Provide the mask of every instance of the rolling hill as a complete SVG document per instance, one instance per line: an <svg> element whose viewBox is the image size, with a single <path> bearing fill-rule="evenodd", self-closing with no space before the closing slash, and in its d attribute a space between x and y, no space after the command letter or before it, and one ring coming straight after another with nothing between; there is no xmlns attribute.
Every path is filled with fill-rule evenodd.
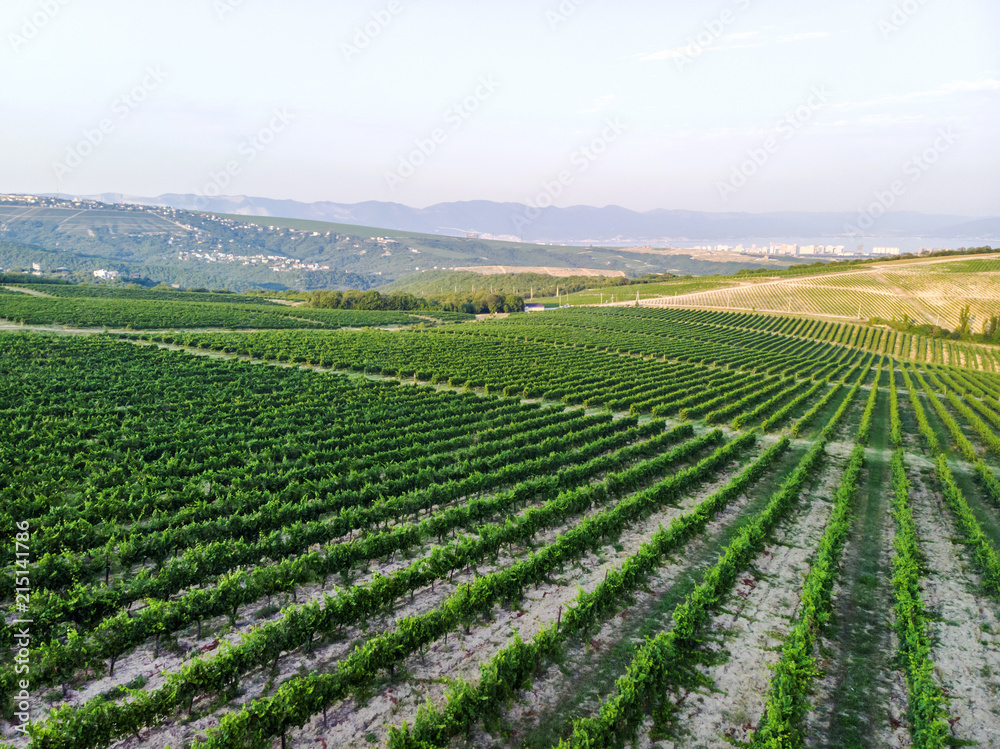
<svg viewBox="0 0 1000 749"><path fill-rule="evenodd" d="M193 212L177 209L27 196L6 196L0 200L0 239L8 248L0 253L0 268L22 270L37 262L45 272L62 268L83 274L102 268L161 282L237 290L267 289L372 288L420 272L489 266L544 267L633 276L649 273L706 274L731 273L744 268L785 267L796 262L724 253L694 253L690 251L541 245L439 235L321 221Z"/></svg>
<svg viewBox="0 0 1000 749"><path fill-rule="evenodd" d="M958 325L960 309L969 304L973 316L973 328L977 331L987 317L1000 314L1000 254L962 258L933 258L877 263L861 269L823 273L804 277L733 279L722 288L692 290L688 293L654 295L655 288L644 289L642 304L694 308L743 310L853 319L901 319L953 329Z"/></svg>

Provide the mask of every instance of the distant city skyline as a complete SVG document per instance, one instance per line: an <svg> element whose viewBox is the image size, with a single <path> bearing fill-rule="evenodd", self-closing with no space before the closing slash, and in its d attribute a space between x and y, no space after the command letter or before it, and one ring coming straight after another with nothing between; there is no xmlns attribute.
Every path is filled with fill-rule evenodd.
<svg viewBox="0 0 1000 749"><path fill-rule="evenodd" d="M843 2L808 7L788 1L724 0L718 3L574 0L472 4L449 0L384 0L330 4L312 0L176 0L171 4L126 3L121 0L9 0L1 11L0 68L8 104L0 147L3 170L0 191L13 193L257 195L305 201L390 201L412 206L476 199L543 205L618 205L641 212L658 208L700 211L849 211L858 227L876 234L882 213L902 210L968 216L997 216L1000 191L1000 54L994 40L1000 9L986 0Z"/></svg>

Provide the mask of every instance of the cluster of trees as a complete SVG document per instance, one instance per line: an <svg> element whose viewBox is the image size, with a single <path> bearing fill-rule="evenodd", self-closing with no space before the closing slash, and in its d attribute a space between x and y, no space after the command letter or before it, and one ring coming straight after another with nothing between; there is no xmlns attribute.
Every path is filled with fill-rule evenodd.
<svg viewBox="0 0 1000 749"><path fill-rule="evenodd" d="M323 309L345 309L393 311L402 311L426 309L427 305L426 300L420 299L410 294L400 292L384 295L375 290L362 291L358 290L339 291L335 290L325 290L308 293L308 307Z"/></svg>
<svg viewBox="0 0 1000 749"><path fill-rule="evenodd" d="M981 336L977 336L978 341L992 343L1000 345L1000 315L992 315L984 321Z"/></svg>
<svg viewBox="0 0 1000 749"><path fill-rule="evenodd" d="M962 336L958 330L953 331L938 325L923 323L919 324L909 319L886 319L878 317L871 317L868 321L869 325L886 326L902 332L934 338L954 340L960 340Z"/></svg>
<svg viewBox="0 0 1000 749"><path fill-rule="evenodd" d="M181 291L191 293L220 294L235 294L228 289L210 289L204 286L181 289L176 289L171 285L165 282L161 282L153 286L147 286L140 283L125 283L122 288L135 290L150 289L156 291L176 292ZM260 296L269 296L265 293L261 293Z"/></svg>
<svg viewBox="0 0 1000 749"><path fill-rule="evenodd" d="M494 292L487 293L481 292L474 294L454 294L445 296L439 300L440 308L446 311L461 312L472 314L505 313L524 312L525 304L523 297L517 295Z"/></svg>
<svg viewBox="0 0 1000 749"><path fill-rule="evenodd" d="M973 332L971 306L967 304L960 312L958 325L953 331L941 326L929 324L918 324L908 319L895 319L887 320L877 317L869 318L869 324L888 326L898 331L940 339L970 341L989 344L1000 345L1000 315L992 315L984 319L979 333Z"/></svg>
<svg viewBox="0 0 1000 749"><path fill-rule="evenodd" d="M0 273L0 283L11 284L68 284L69 282L63 279L44 276L35 276L27 273L10 272L6 273Z"/></svg>
<svg viewBox="0 0 1000 749"><path fill-rule="evenodd" d="M398 311L438 310L475 314L524 312L524 301L522 297L510 294L480 292L476 294L451 294L436 298L422 298L406 292L396 291L384 295L375 289L366 291L352 290L342 291L316 291L306 295L309 307L323 309L344 309Z"/></svg>
<svg viewBox="0 0 1000 749"><path fill-rule="evenodd" d="M388 291L402 290L424 297L438 299L451 294L482 294L487 291L496 294L530 297L555 297L557 293L568 294L588 289L626 286L667 281L676 277L672 273L648 274L638 278L627 278L623 276L588 276L584 275L558 276L532 272L493 274L485 275L469 271L433 272L410 275L389 285Z"/></svg>

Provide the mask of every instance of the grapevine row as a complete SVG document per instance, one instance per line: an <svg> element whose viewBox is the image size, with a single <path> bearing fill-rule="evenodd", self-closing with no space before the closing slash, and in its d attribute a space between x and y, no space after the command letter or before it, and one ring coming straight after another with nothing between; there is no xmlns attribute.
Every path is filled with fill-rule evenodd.
<svg viewBox="0 0 1000 749"><path fill-rule="evenodd" d="M390 669L424 645L491 610L498 600L519 601L526 586L539 582L557 566L599 546L609 536L618 533L631 522L674 498L753 444L754 435L747 435L722 447L697 464L586 519L522 561L457 588L445 602L427 614L397 620L395 629L371 638L340 662L336 673L292 678L281 685L272 697L255 700L242 711L225 715L207 743L256 737L258 742L291 725L300 725L315 711L371 684L378 673ZM223 693L243 672L278 658L282 652L312 641L316 632L329 633L357 620L355 616L343 617L340 607L312 604L288 611L279 624L259 629L244 637L242 644L229 649L209 661L200 658L186 665L180 674L169 675L166 685L153 693L140 692L127 704L88 703L77 709L63 707L53 713L43 726L34 728L33 747L40 749L101 746L142 729L206 692ZM564 519L608 498L611 489L600 485L564 494L538 512ZM518 538L503 526L494 533L484 535L495 549ZM523 517L518 530L532 532L536 524L530 512Z"/></svg>
<svg viewBox="0 0 1000 749"><path fill-rule="evenodd" d="M865 447L859 440L850 457L834 499L834 506L815 559L804 582L800 602L801 616L787 636L770 684L763 715L749 745L757 749L791 749L804 746L806 736L805 717L811 708L809 697L814 679L818 672L814 652L816 640L822 626L831 618L833 585L839 573L839 565L846 539L852 523L851 508L865 459Z"/></svg>
<svg viewBox="0 0 1000 749"><path fill-rule="evenodd" d="M518 637L481 667L478 682L474 685L465 680L454 683L443 708L428 704L419 710L412 728L405 721L401 728L391 728L388 746L392 749L427 749L431 746L446 747L452 737L470 730L478 719L490 720L519 690L524 689L545 665L558 659L570 638L583 636L616 612L662 563L665 557L704 529L716 514L723 511L738 496L746 493L788 448L789 440L784 437L726 485L687 513L674 519L666 529L662 528L633 555L626 559L621 566L609 571L607 578L591 592L582 591L560 620L546 628L526 643Z"/></svg>
<svg viewBox="0 0 1000 749"><path fill-rule="evenodd" d="M899 642L899 648L908 686L911 735L915 749L937 749L947 746L950 731L946 721L946 701L940 687L935 681L928 621L920 590L920 579L923 573L916 529L909 501L909 481L906 475L903 452L897 449L891 459L891 468L893 495L893 513L896 523L896 533L894 538L893 575L895 626Z"/></svg>

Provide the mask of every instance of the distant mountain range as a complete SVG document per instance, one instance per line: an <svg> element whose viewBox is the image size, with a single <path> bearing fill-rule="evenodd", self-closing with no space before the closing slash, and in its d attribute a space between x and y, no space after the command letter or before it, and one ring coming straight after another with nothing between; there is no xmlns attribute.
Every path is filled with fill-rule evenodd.
<svg viewBox="0 0 1000 749"><path fill-rule="evenodd" d="M716 242L785 237L811 241L821 238L843 238L846 244L855 238L844 229L857 222L857 213L831 212L716 213L659 209L640 213L617 206L529 209L522 204L487 201L469 201L442 203L419 209L396 203L370 201L353 204L326 202L311 203L246 196L203 197L192 194L165 194L153 198L107 193L82 197L113 203L131 203L219 213L315 220L451 236L478 234L528 242L590 244L666 244L672 242ZM966 216L930 214L900 211L888 213L876 220L866 235L882 237L922 237L945 240L995 240L1000 237L1000 217L971 218Z"/></svg>
<svg viewBox="0 0 1000 749"><path fill-rule="evenodd" d="M69 200L62 197L0 196L0 268L22 270L38 263L42 272L61 268L81 275L99 269L186 286L243 290L249 288L373 288L415 274L473 270L500 273L527 271L558 275L599 274L638 276L649 273L684 275L730 274L744 269L781 268L810 261L792 257L777 258L674 248L612 247L598 245L517 243L481 237L453 236L279 216L263 218L227 214L221 210L200 212L164 206ZM106 198L121 201L120 195Z"/></svg>

